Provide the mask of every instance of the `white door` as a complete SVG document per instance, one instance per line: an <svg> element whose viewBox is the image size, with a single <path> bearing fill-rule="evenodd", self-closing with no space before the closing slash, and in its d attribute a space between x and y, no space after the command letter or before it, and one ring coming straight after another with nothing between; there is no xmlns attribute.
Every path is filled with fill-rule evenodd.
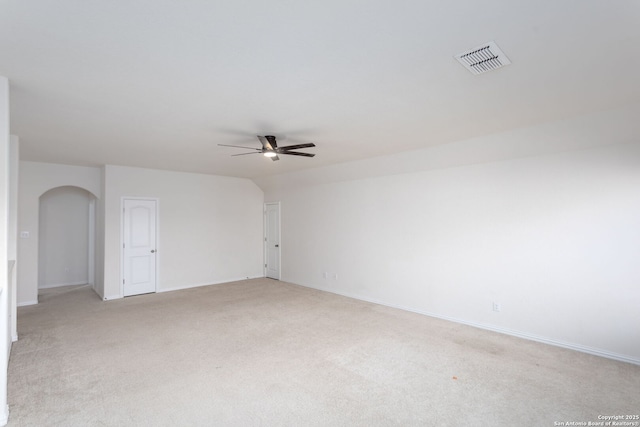
<svg viewBox="0 0 640 427"><path fill-rule="evenodd" d="M267 203L265 206L265 263L266 277L280 280L280 202L276 203Z"/></svg>
<svg viewBox="0 0 640 427"><path fill-rule="evenodd" d="M123 295L128 296L156 292L156 200L124 199L123 208Z"/></svg>

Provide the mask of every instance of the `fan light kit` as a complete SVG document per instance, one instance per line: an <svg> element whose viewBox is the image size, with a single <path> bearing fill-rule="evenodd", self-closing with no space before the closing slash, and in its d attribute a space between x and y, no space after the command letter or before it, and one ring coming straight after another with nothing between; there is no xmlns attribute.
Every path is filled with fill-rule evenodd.
<svg viewBox="0 0 640 427"><path fill-rule="evenodd" d="M316 147L314 143L309 143L299 144L281 147L277 147L276 137L272 135L267 135L263 136L257 135L262 145L262 148L258 148L242 146L219 144L217 145L221 146L256 150L251 152L236 154L231 156L236 156L261 153L266 157L270 158L274 161L279 160L278 154L289 155L293 155L305 157L314 157L315 154L292 151L292 150Z"/></svg>

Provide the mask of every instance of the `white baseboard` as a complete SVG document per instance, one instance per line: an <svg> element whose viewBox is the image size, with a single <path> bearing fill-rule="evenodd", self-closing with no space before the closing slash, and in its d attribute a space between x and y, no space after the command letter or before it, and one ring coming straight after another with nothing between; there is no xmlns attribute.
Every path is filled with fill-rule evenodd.
<svg viewBox="0 0 640 427"><path fill-rule="evenodd" d="M633 364L640 365L640 359L619 354L605 350L568 342L555 340L553 339L524 332L507 329L479 323L465 321L453 318L449 319L445 317L431 314L426 314L434 317L438 317L442 319L464 324L482 329L488 330L537 342L581 352L606 358Z"/></svg>
<svg viewBox="0 0 640 427"><path fill-rule="evenodd" d="M9 407L7 404L4 409L3 407L0 411L0 426L4 426L8 423L9 417Z"/></svg>
<svg viewBox="0 0 640 427"><path fill-rule="evenodd" d="M17 307L27 306L39 304L37 300L34 301L30 301L20 302L17 303Z"/></svg>
<svg viewBox="0 0 640 427"><path fill-rule="evenodd" d="M60 287L66 286L85 285L87 284L87 281L79 281L75 282L70 282L53 284L43 285L38 286L38 289L46 289Z"/></svg>
<svg viewBox="0 0 640 427"><path fill-rule="evenodd" d="M185 285L176 287L157 289L155 293L160 293L176 291L206 286L216 285L226 283L252 279L263 278L263 274L258 276L246 276L235 278L230 278L218 281L190 284ZM122 299L124 297L121 295L111 296L103 297L103 301L118 299Z"/></svg>
<svg viewBox="0 0 640 427"><path fill-rule="evenodd" d="M155 292L160 293L169 292L199 287L215 285L233 282L253 279L262 278L265 276L261 275L259 276L245 276L237 278L230 278L219 281L202 283L197 284L193 284L177 287L159 289Z"/></svg>
<svg viewBox="0 0 640 427"><path fill-rule="evenodd" d="M633 364L640 365L640 358L636 358L619 354L605 350L568 342L561 341L524 332L497 327L490 325L441 315L429 312L389 303L358 295L340 292L319 287L306 285L300 285L302 286L339 295L380 305L441 319L482 329L500 333L542 343L585 353L597 356Z"/></svg>

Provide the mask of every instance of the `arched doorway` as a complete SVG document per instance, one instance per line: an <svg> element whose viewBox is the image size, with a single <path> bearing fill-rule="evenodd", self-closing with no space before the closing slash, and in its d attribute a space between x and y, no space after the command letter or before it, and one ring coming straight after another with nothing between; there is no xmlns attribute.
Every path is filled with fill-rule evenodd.
<svg viewBox="0 0 640 427"><path fill-rule="evenodd" d="M38 254L38 290L73 285L95 285L95 196L85 189L73 186L64 186L51 189L40 196L39 201Z"/></svg>

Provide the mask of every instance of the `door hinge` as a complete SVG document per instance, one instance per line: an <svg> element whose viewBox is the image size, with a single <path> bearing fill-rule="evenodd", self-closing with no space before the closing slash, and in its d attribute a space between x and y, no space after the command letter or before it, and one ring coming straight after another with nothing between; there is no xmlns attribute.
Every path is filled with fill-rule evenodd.
<svg viewBox="0 0 640 427"><path fill-rule="evenodd" d="M125 279L123 279L123 284L125 284Z"/></svg>
<svg viewBox="0 0 640 427"><path fill-rule="evenodd" d="M264 267L267 268L267 264L265 264Z"/></svg>
<svg viewBox="0 0 640 427"><path fill-rule="evenodd" d="M267 240L266 236L264 239L265 243Z"/></svg>

